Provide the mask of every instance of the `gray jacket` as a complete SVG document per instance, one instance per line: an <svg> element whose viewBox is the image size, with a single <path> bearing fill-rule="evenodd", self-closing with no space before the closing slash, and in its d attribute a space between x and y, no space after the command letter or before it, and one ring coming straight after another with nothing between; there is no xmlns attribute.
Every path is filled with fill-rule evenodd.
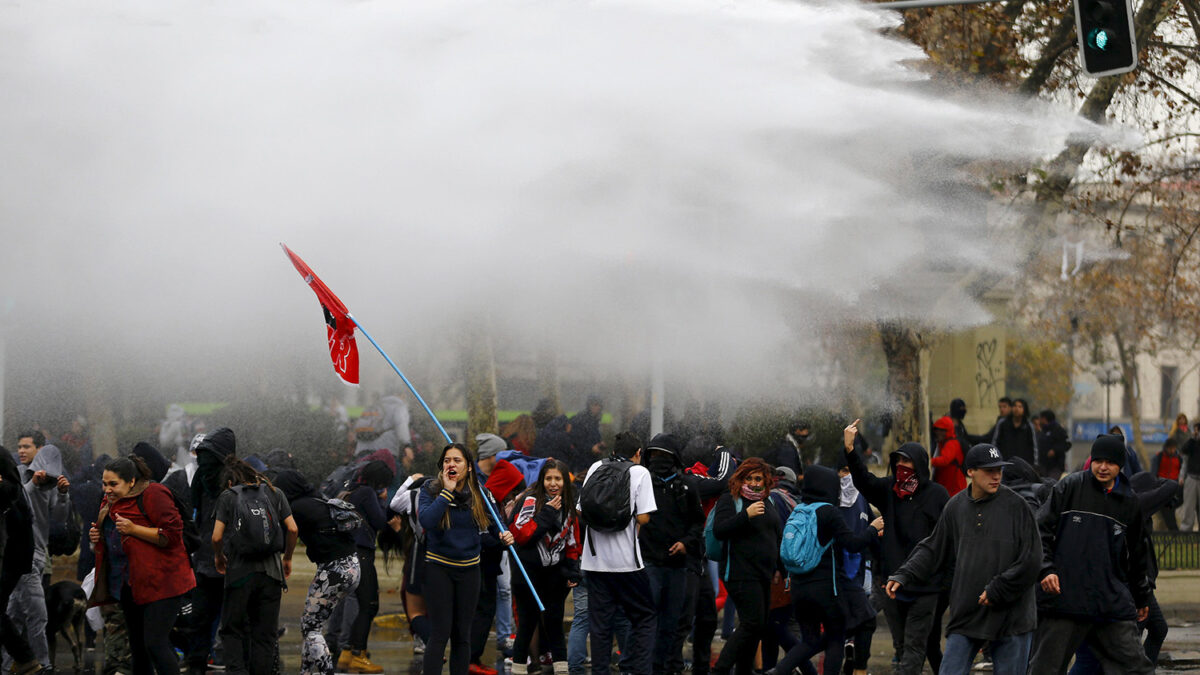
<svg viewBox="0 0 1200 675"><path fill-rule="evenodd" d="M60 449L50 444L43 446L30 464L22 468L25 493L31 505L34 546L33 571L42 573L48 560L47 545L51 519L64 522L70 515L71 503L69 494L60 493L55 484L58 477L64 474ZM39 471L43 471L56 481L44 486L35 485L33 475Z"/></svg>

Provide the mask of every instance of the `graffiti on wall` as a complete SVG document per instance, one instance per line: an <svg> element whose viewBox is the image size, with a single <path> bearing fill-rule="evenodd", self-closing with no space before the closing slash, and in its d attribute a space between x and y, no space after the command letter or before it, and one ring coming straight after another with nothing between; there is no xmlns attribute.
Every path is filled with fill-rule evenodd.
<svg viewBox="0 0 1200 675"><path fill-rule="evenodd" d="M975 377L981 407L982 406L994 405L1000 396L1000 382L1003 372L1002 365L1000 361L998 339L993 339L979 342L976 346L976 365L977 371Z"/></svg>

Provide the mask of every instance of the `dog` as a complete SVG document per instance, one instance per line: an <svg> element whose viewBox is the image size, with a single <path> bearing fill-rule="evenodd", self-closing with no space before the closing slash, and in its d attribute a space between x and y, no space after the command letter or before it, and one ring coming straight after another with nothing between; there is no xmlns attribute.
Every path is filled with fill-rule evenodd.
<svg viewBox="0 0 1200 675"><path fill-rule="evenodd" d="M61 634L70 645L74 662L74 671L81 672L84 666L84 627L87 598L80 584L70 581L61 581L51 585L46 592L47 618L48 617L46 632L52 667L55 667L57 635Z"/></svg>

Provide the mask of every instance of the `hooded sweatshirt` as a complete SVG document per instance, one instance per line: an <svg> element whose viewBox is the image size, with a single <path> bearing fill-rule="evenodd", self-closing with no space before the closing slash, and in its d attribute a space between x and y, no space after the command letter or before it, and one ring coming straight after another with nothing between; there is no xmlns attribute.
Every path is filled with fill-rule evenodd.
<svg viewBox="0 0 1200 675"><path fill-rule="evenodd" d="M355 553L354 533L337 532L337 525L330 514L329 507L303 475L296 470L286 469L279 472L273 483L288 500L308 557L313 563L320 564L347 557Z"/></svg>
<svg viewBox="0 0 1200 675"><path fill-rule="evenodd" d="M653 439L646 449L647 457L645 464L650 472L657 510L651 514L648 522L640 528L638 537L645 565L656 567L681 568L686 567L689 556L700 556L705 522L705 516L698 492L686 475L680 457L681 445L673 436L664 434ZM669 550L677 541L685 545L685 553L670 555Z"/></svg>
<svg viewBox="0 0 1200 675"><path fill-rule="evenodd" d="M901 566L918 543L931 534L949 498L945 488L930 479L928 455L923 447L915 443L906 443L889 455L891 474L885 477L877 477L868 470L857 450L847 454L847 462L855 485L869 503L879 511L886 524L882 538L880 568L873 577L880 583ZM913 460L918 481L917 489L910 495L900 498L894 490L896 462L902 454ZM939 592L945 585L944 575L938 573L925 580L923 584L913 583L904 589L905 594L922 594Z"/></svg>
<svg viewBox="0 0 1200 675"><path fill-rule="evenodd" d="M969 487L950 499L931 536L918 544L906 561L889 579L902 583L902 590L913 584L920 584L939 574L953 570L947 628L947 634L958 633L975 639L992 640L1031 632L1037 624L1035 587L1040 577L1042 551L1035 515L1019 494L1002 485L995 494L975 499ZM979 595L986 591L989 605L979 605Z"/></svg>
<svg viewBox="0 0 1200 675"><path fill-rule="evenodd" d="M934 426L945 431L947 435L946 439L940 446L936 456L932 458L930 463L933 468L934 480L945 488L951 497L955 495L966 487L966 479L963 467L965 452L959 440L953 423L949 417L944 417L935 422Z"/></svg>
<svg viewBox="0 0 1200 675"><path fill-rule="evenodd" d="M838 506L841 492L841 482L837 473L831 469L818 465L812 465L807 468L801 490L802 502L809 504L822 504L816 511L818 544L830 544L815 568L805 574L793 575L793 594L809 592L801 590L796 586L816 584L827 590L837 592L851 583L841 562L844 558L844 552L856 553L866 549L879 532L873 527L868 527L860 532L855 532L848 527ZM835 582L835 559L837 562Z"/></svg>
<svg viewBox="0 0 1200 675"><path fill-rule="evenodd" d="M25 491L29 498L33 528L34 550L34 571L42 572L48 559L47 547L51 518L59 522L64 521L69 517L71 506L70 496L59 492L55 483L58 477L63 475L63 466L60 451L56 446L47 444L41 448L30 464L25 469L23 477ZM39 486L34 481L32 476L39 471L44 471L51 480L45 485Z"/></svg>
<svg viewBox="0 0 1200 675"><path fill-rule="evenodd" d="M214 553L211 540L214 527L217 500L225 487L219 483L226 456L236 455L236 439L233 431L223 426L206 435L196 448L198 467L191 484L191 505L200 532L201 544L192 557L196 574L212 577L220 577L214 563Z"/></svg>
<svg viewBox="0 0 1200 675"><path fill-rule="evenodd" d="M170 468L170 464L166 458L155 448L149 444L144 442L139 442L133 447L132 454L141 458L147 465L150 470L152 481L161 483L168 472Z"/></svg>

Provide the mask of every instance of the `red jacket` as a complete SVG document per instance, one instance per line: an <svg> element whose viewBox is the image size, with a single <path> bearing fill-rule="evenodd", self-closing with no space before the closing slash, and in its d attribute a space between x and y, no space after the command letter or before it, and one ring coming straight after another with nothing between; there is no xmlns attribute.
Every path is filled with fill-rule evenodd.
<svg viewBox="0 0 1200 675"><path fill-rule="evenodd" d="M167 540L166 547L160 547L133 536L122 536L122 548L128 559L129 584L132 589L134 602L139 605L182 595L196 586L195 578L182 538L183 522L169 490L160 484L138 481L128 495L109 505L103 505L96 526L103 531L104 519L119 515L138 525L156 528ZM94 547L96 558L95 586L89 604L93 606L114 602L108 587L108 562L104 536ZM141 508L137 503L141 495Z"/></svg>
<svg viewBox="0 0 1200 675"><path fill-rule="evenodd" d="M930 463L934 470L934 480L945 488L951 497L966 487L966 479L962 467L964 460L964 455L959 442L951 436L939 449L938 456L931 459Z"/></svg>

